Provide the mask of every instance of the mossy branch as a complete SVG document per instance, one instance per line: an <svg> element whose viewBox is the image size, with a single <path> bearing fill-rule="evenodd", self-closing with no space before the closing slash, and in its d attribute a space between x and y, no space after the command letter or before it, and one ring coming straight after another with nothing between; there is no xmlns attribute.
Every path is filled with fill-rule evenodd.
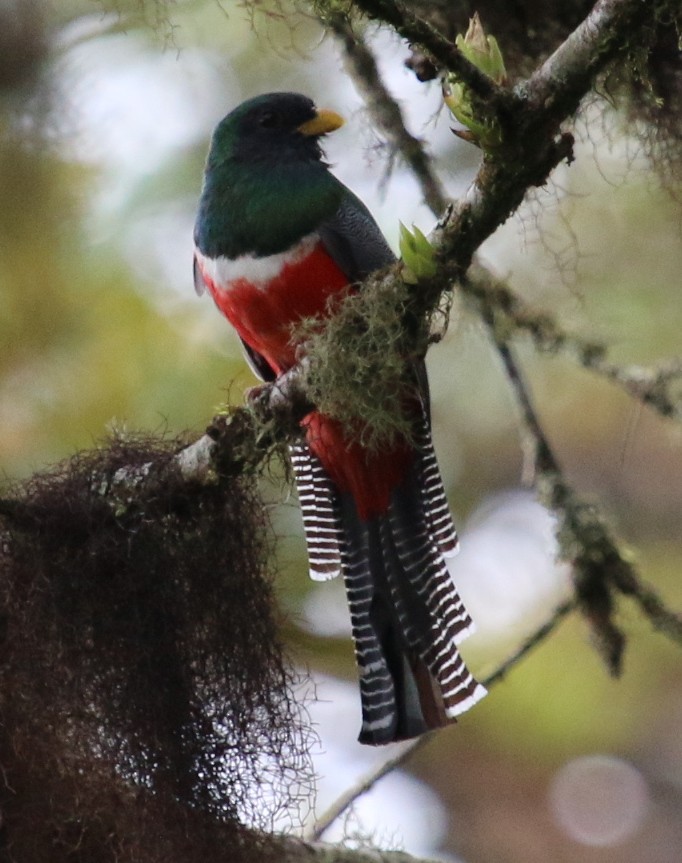
<svg viewBox="0 0 682 863"><path fill-rule="evenodd" d="M559 161L572 158L572 137L561 131L561 124L570 119L605 68L623 51L626 35L643 22L643 4L629 0L602 0L548 60L528 79L514 88L519 99L514 126L494 152L485 153L480 170L463 200L448 208L432 236L440 265L434 277L419 284L406 301L402 299L394 305L402 319L422 322L413 331L423 333L423 320L433 315L440 297L457 281L474 301L501 355L521 412L533 468L531 472L539 494L560 517L559 535L564 555L573 563L577 595L610 668L616 674L620 667L624 639L612 620L612 590L625 583L639 584L633 567L625 558L596 509L580 501L565 480L534 409L530 393L512 353L510 341L518 331L527 331L542 349L572 348L582 365L602 373L667 416L679 415L679 361L674 361L657 373L618 367L607 362L602 345L567 336L550 316L532 312L505 286L491 279L479 264L471 267L477 247L515 211L530 187L543 184ZM424 48L411 15L398 3L384 1L353 4L383 19ZM386 111L383 105L389 96L379 80L379 98L367 101L369 110L380 125L391 124L391 139L399 150L405 140L400 113ZM377 87L378 73L366 59L361 63L349 63L364 92ZM665 615L654 620L664 631L677 633L678 618L674 615L671 627ZM385 281L365 286L365 291L382 290L390 303L390 285ZM343 45L351 61L354 54L348 43L353 33L347 27L343 32ZM402 15L401 28L396 27L396 15ZM647 606L658 609L657 602Z"/></svg>
<svg viewBox="0 0 682 863"><path fill-rule="evenodd" d="M562 353L586 369L608 380L625 391L629 395L663 416L675 420L682 420L682 357L675 357L663 362L656 367L617 364L608 360L608 347L605 343L568 332L560 326L552 315L535 310L519 297L501 280L476 261L460 284L461 291L480 316L486 315L497 338L509 341L517 335L528 335L539 352L550 354Z"/></svg>
<svg viewBox="0 0 682 863"><path fill-rule="evenodd" d="M542 501L558 516L559 524L557 535L562 557L572 564L574 585L579 607L592 628L596 646L612 674L617 676L621 671L625 637L613 618L616 608L614 593L631 594L636 597L649 597L649 602L639 605L655 627L682 645L682 616L668 610L652 590L643 586L634 566L620 547L597 507L582 500L565 478L534 408L530 394L510 345L490 328L490 332L504 363L520 409L522 424L532 461L532 483Z"/></svg>

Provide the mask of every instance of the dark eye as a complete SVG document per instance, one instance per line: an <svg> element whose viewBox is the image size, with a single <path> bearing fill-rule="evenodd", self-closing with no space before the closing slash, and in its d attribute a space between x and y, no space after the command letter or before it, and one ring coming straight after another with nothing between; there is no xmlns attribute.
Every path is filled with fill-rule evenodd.
<svg viewBox="0 0 682 863"><path fill-rule="evenodd" d="M278 117L273 111L267 111L261 114L258 121L260 126L267 129L275 128L278 124Z"/></svg>

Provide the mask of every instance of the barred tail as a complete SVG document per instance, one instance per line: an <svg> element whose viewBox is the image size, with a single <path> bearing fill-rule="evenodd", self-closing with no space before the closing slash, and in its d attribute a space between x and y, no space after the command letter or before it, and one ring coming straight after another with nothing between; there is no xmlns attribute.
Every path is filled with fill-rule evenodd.
<svg viewBox="0 0 682 863"><path fill-rule="evenodd" d="M318 578L343 572L351 618L360 683L363 719L359 741L370 744L381 744L412 737L451 722L485 695L485 689L471 676L456 647L474 628L448 572L444 557L456 553L457 541L433 451L426 417L418 431L418 451L404 480L394 491L386 513L366 521L359 518L351 496L337 491L319 460L301 443L291 453L300 495L312 574Z"/></svg>
<svg viewBox="0 0 682 863"><path fill-rule="evenodd" d="M335 487L318 458L311 453L304 442L290 446L290 456L295 476L297 489L302 515L309 561L309 571L311 579L318 581L330 580L341 573L341 547L343 536L337 506L337 492Z"/></svg>

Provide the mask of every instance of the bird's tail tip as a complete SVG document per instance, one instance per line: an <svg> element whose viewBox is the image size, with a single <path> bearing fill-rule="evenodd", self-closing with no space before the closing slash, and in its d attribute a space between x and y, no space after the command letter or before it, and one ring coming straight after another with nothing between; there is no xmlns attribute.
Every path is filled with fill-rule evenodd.
<svg viewBox="0 0 682 863"><path fill-rule="evenodd" d="M472 708L486 696L488 692L486 688L472 678L472 686L469 690L466 696L453 705L446 707L445 712L448 719L452 720Z"/></svg>

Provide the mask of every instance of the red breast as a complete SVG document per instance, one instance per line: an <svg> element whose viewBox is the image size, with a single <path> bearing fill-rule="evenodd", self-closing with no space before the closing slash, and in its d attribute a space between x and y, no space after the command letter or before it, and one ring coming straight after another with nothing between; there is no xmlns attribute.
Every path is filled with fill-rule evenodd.
<svg viewBox="0 0 682 863"><path fill-rule="evenodd" d="M292 340L292 330L303 318L328 315L330 298L343 296L348 285L348 279L319 242L303 257L292 253L291 260L284 262L278 274L264 282L257 282L239 275L225 284L217 284L200 264L204 278L216 304L247 344L265 358L278 375L296 363L296 344Z"/></svg>

